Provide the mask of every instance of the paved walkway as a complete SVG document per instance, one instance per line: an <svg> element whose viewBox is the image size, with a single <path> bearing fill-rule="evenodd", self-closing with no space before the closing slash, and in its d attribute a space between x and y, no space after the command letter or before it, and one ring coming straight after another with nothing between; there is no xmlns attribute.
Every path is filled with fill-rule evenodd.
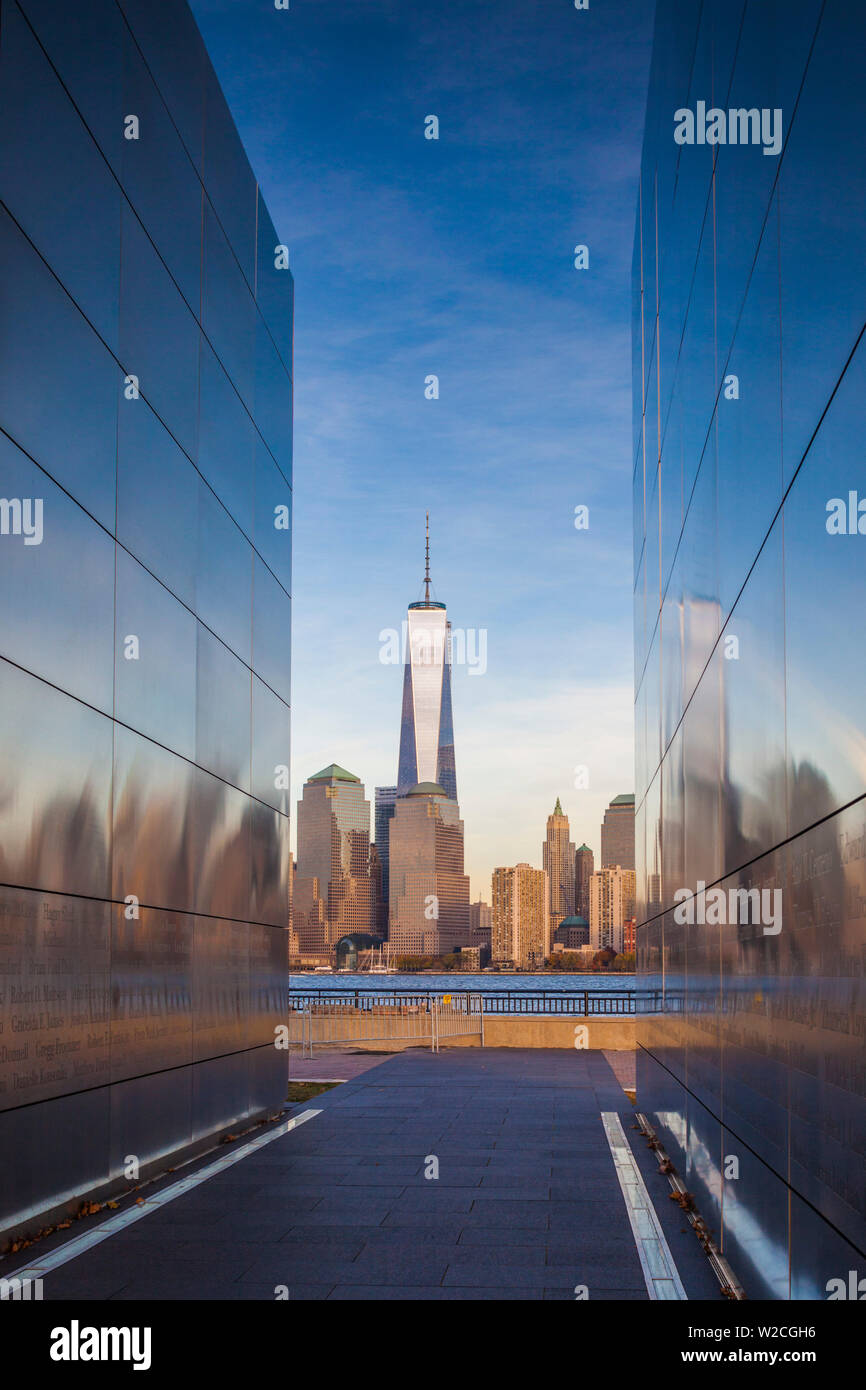
<svg viewBox="0 0 866 1390"><path fill-rule="evenodd" d="M718 1296L693 1234L684 1234L654 1160L633 1128L633 1112L603 1053L554 1050L455 1049L435 1055L419 1050L396 1055L294 1111L319 1109L321 1113L46 1276L45 1299L274 1299L277 1286L286 1286L291 1299L372 1300L575 1299L575 1286L586 1285L590 1299L647 1299L647 1288L600 1113L617 1111L651 1193L681 1273L697 1298Z"/></svg>
<svg viewBox="0 0 866 1390"><path fill-rule="evenodd" d="M319 1048L319 1054L311 1059L303 1058L296 1054L289 1054L289 1076L291 1082L320 1081L349 1081L388 1060L391 1054L372 1055L367 1053L351 1053L337 1052L331 1049Z"/></svg>

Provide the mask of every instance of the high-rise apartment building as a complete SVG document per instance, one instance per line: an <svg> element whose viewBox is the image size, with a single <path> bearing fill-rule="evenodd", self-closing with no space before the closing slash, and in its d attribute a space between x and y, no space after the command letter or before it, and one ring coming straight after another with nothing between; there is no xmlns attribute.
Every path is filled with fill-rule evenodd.
<svg viewBox="0 0 866 1390"><path fill-rule="evenodd" d="M343 934L374 932L376 906L375 881L370 872L370 806L359 778L334 763L306 780L298 807L298 862L293 897L293 927L298 936L302 953L327 952Z"/></svg>
<svg viewBox="0 0 866 1390"><path fill-rule="evenodd" d="M429 532L428 527L424 600L410 604L408 609L397 794L402 797L418 784L425 782L441 786L449 797L456 801L457 795L451 691L451 634L445 604L430 599Z"/></svg>
<svg viewBox="0 0 866 1390"><path fill-rule="evenodd" d="M634 915L635 889L635 871L615 866L601 869L593 874L590 884L590 896L589 941L595 950L610 948L620 954L623 950L624 923Z"/></svg>
<svg viewBox="0 0 866 1390"><path fill-rule="evenodd" d="M589 918L589 885L594 869L594 859L593 852L586 844L582 844L576 851L575 860L575 914L588 922Z"/></svg>
<svg viewBox="0 0 866 1390"><path fill-rule="evenodd" d="M548 879L548 910L552 931L563 920L575 912L575 848L569 837L569 818L563 813L559 797L557 797L555 808L547 820L546 837L542 847L542 863Z"/></svg>
<svg viewBox="0 0 866 1390"><path fill-rule="evenodd" d="M40 1213L124 1186L124 1154L140 1155L142 1180L188 1146L273 1112L285 1098L286 1054L274 1049L274 1027L286 1017L288 944L292 275L191 13L184 2L5 0L0 9L0 301L0 482L4 512L0 556L0 692L3 790L0 810L0 976L17 987L0 990L0 1234L41 1224Z"/></svg>
<svg viewBox="0 0 866 1390"><path fill-rule="evenodd" d="M864 608L863 436L866 423L866 204L862 152L866 11L837 1L689 6L658 0L634 255L634 511L639 994L653 1006L639 1021L638 1098L750 1299L827 1299L831 1281L863 1268L866 1245L866 1069L863 1058L866 1011L866 764L863 757L866 650L853 620ZM680 902L700 884L715 892L713 915ZM726 143L710 143L705 117L721 132ZM736 1182L725 1156L739 1157Z"/></svg>
<svg viewBox="0 0 866 1390"><path fill-rule="evenodd" d="M456 947L470 944L469 878L464 873L464 832L457 802L446 795L444 788L431 783L421 783L397 800L390 826L390 879L389 938L392 954L427 955L452 951Z"/></svg>
<svg viewBox="0 0 866 1390"><path fill-rule="evenodd" d="M377 920L377 926L380 934L387 935L389 891L389 839L390 821L393 816L397 793L397 786L375 788L374 799L374 840L381 870L381 890Z"/></svg>
<svg viewBox="0 0 866 1390"><path fill-rule="evenodd" d="M492 915L491 952L493 961L511 961L523 968L538 968L551 951L551 938L548 879L546 872L522 863L515 866L494 869L492 880Z"/></svg>
<svg viewBox="0 0 866 1390"><path fill-rule="evenodd" d="M618 865L623 868L635 869L635 800L633 794L623 794L614 798L606 810L601 829L601 868L610 867Z"/></svg>

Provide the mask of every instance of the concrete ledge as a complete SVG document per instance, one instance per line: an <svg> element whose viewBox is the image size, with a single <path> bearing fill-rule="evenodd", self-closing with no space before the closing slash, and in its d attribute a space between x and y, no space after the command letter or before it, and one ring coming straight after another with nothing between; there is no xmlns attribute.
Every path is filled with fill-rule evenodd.
<svg viewBox="0 0 866 1390"><path fill-rule="evenodd" d="M574 1048L578 1041L583 1048L591 1050L633 1050L636 1046L636 1020L634 1016L581 1016L491 1015L484 1018L484 1044L489 1047L544 1048ZM576 1032L577 1028L586 1028L586 1034L580 1039Z"/></svg>
<svg viewBox="0 0 866 1390"><path fill-rule="evenodd" d="M602 1050L634 1050L636 1046L636 1019L633 1015L604 1016L484 1015L484 1041L486 1046L496 1048L550 1048ZM337 1023L312 1016L313 1051L325 1057L329 1036L338 1035L330 1045L344 1051L350 1051L354 1048L371 1053L392 1053L414 1048L430 1048L430 1031L408 1038L400 1035L406 1031L406 1022L397 1017L382 1017L387 1011L360 1013L351 1008ZM479 1047L481 1042L477 1035L451 1036L441 1033L440 1047ZM299 1019L289 1033L295 1047L300 1043ZM379 1037L367 1038L365 1032L377 1033ZM586 1029L583 1035L578 1035L577 1029Z"/></svg>

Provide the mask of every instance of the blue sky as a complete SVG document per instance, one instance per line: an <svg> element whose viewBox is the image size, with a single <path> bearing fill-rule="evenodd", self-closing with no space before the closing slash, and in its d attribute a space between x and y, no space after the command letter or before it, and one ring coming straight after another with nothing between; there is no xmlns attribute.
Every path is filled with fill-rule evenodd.
<svg viewBox="0 0 866 1390"><path fill-rule="evenodd" d="M595 0L581 12L567 0L450 0L444 5L408 5L405 0L292 0L288 12L255 0L193 0L193 8L279 234L288 246L295 280L295 424L293 628L293 801L307 776L334 760L361 776L368 790L396 781L402 671L380 661L380 631L398 627L422 589L425 510L430 509L433 586L456 628L487 630L487 671L482 675L455 667L453 695L458 786L473 895L488 898L492 867L524 860L539 865L546 818L559 794L576 839L598 851L602 809L616 793L633 790L630 255L654 7L638 0ZM574 270L574 245L589 246L589 270ZM426 116L439 116L439 141L424 139ZM425 400L425 377L439 376L440 399ZM589 506L589 530L573 527L578 504ZM576 766L588 768L589 788L575 788Z"/></svg>

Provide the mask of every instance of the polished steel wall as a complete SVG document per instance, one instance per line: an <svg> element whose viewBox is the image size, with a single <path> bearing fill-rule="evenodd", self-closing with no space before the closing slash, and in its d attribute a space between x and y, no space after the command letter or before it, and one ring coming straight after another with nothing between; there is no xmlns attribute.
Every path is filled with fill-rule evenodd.
<svg viewBox="0 0 866 1390"><path fill-rule="evenodd" d="M634 253L634 453L638 959L642 983L663 993L664 1009L639 1021L638 1096L751 1298L827 1298L827 1281L866 1267L866 657L861 633L866 571L866 536L856 530L857 497L866 497L866 344L866 205L862 153L866 98L861 74L866 18L842 0L684 4L659 0ZM760 144L676 144L675 111L706 107L781 110L782 148L767 155ZM674 918L675 892L699 882L782 892L778 930L753 920L689 925ZM853 495L854 533L833 534L827 504Z"/></svg>
<svg viewBox="0 0 866 1390"><path fill-rule="evenodd" d="M283 1103L287 1056L273 1045L287 1006L289 854L289 762L292 275L185 0L4 0L0 12L0 497L0 817L0 1231L121 1175L129 1154L143 1164Z"/></svg>

